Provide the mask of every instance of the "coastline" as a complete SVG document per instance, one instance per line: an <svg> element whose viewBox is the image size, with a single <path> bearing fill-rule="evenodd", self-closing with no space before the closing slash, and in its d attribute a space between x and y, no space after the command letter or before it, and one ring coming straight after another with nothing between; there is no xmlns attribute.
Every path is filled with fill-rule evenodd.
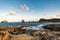
<svg viewBox="0 0 60 40"><path fill-rule="evenodd" d="M3 40L9 40L10 39L10 40L60 40L60 36L59 36L60 34L59 34L60 32L59 31L57 32L56 31L46 31L46 30L31 30L31 29L29 29L27 30L25 26L22 26L22 27L15 27L15 26L8 27L8 28L6 27L6 28L0 28L0 34L5 34L0 36L0 40L3 39ZM7 35L6 35L7 34ZM4 35L5 35L5 36ZM3 37L4 37L4 38Z"/></svg>

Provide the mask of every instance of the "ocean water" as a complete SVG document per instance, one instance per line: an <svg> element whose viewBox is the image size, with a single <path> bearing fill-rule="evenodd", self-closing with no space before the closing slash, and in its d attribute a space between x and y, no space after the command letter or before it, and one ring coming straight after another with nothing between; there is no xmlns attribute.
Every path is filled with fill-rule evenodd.
<svg viewBox="0 0 60 40"><path fill-rule="evenodd" d="M10 22L6 23L0 23L0 27L5 26L5 27L8 26L17 26L15 27L22 26L36 26L40 24L38 23L32 23L24 22L26 23L16 22Z"/></svg>
<svg viewBox="0 0 60 40"><path fill-rule="evenodd" d="M28 29L37 30L45 30L42 26L49 24L60 24L60 22L41 22L29 23L27 21L27 23L15 22L10 22L6 23L0 23L0 27L5 27L16 26L16 27L27 26L26 28Z"/></svg>

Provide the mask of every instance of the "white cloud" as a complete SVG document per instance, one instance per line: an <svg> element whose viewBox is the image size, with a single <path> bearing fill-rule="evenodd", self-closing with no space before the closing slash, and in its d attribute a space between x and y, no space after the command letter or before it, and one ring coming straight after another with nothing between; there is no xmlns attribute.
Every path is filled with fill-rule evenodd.
<svg viewBox="0 0 60 40"><path fill-rule="evenodd" d="M20 7L17 12L13 12L13 11L8 14L10 15L16 15L17 14L25 11L25 12L29 11L29 7L25 4L21 5L20 6Z"/></svg>
<svg viewBox="0 0 60 40"><path fill-rule="evenodd" d="M60 13L59 12L56 16L56 17L60 17Z"/></svg>
<svg viewBox="0 0 60 40"><path fill-rule="evenodd" d="M25 4L21 6L22 9L28 11L29 9L29 7Z"/></svg>
<svg viewBox="0 0 60 40"><path fill-rule="evenodd" d="M16 15L18 13L14 12L10 12L9 16L10 15Z"/></svg>
<svg viewBox="0 0 60 40"><path fill-rule="evenodd" d="M53 17L47 14L43 15L45 16L45 19L52 19Z"/></svg>
<svg viewBox="0 0 60 40"><path fill-rule="evenodd" d="M25 4L19 6L21 7L16 11L18 12L12 11L10 12L8 16L9 17L4 18L7 19L9 21L18 21L22 20L24 18L21 16L16 14L22 13L20 12L25 12L29 11L29 7ZM10 15L11 15L11 16L10 17ZM21 20L19 20L19 19L20 19Z"/></svg>
<svg viewBox="0 0 60 40"><path fill-rule="evenodd" d="M53 16L45 15L45 18L48 19L56 18L60 18L60 13L57 13L57 14Z"/></svg>
<svg viewBox="0 0 60 40"><path fill-rule="evenodd" d="M25 4L19 6L22 7L18 10L21 12L25 11L29 11L29 7Z"/></svg>

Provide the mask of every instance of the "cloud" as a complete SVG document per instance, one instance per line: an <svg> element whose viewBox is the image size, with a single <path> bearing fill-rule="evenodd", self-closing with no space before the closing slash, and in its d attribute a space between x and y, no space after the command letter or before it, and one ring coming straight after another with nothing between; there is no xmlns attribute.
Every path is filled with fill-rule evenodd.
<svg viewBox="0 0 60 40"><path fill-rule="evenodd" d="M47 14L43 15L45 16L45 19L52 19L53 17Z"/></svg>
<svg viewBox="0 0 60 40"><path fill-rule="evenodd" d="M16 11L18 12L10 12L9 15L18 15L16 14L26 11L24 12L29 11L29 7L25 4L19 6L21 7Z"/></svg>
<svg viewBox="0 0 60 40"><path fill-rule="evenodd" d="M60 18L60 13L55 14L57 15L51 16L47 14L43 15L46 17L43 18L48 19L59 18Z"/></svg>
<svg viewBox="0 0 60 40"><path fill-rule="evenodd" d="M56 15L56 17L60 17L60 13Z"/></svg>
<svg viewBox="0 0 60 40"><path fill-rule="evenodd" d="M16 15L18 13L14 12L10 12L9 16L10 15Z"/></svg>
<svg viewBox="0 0 60 40"><path fill-rule="evenodd" d="M22 7L18 10L21 12L25 11L29 11L29 7L25 4L19 6Z"/></svg>
<svg viewBox="0 0 60 40"><path fill-rule="evenodd" d="M29 7L25 4L20 6L22 7L21 8L24 10L28 11L29 9Z"/></svg>

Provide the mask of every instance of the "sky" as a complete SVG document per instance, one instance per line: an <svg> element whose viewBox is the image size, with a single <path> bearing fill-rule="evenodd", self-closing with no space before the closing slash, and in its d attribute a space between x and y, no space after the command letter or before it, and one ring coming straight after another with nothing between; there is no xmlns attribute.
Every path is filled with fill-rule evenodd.
<svg viewBox="0 0 60 40"><path fill-rule="evenodd" d="M60 18L60 0L0 0L0 21L4 20L8 20L10 22L20 22L22 19L26 21L36 21L40 19L41 18L47 18L45 19L52 18Z"/></svg>

